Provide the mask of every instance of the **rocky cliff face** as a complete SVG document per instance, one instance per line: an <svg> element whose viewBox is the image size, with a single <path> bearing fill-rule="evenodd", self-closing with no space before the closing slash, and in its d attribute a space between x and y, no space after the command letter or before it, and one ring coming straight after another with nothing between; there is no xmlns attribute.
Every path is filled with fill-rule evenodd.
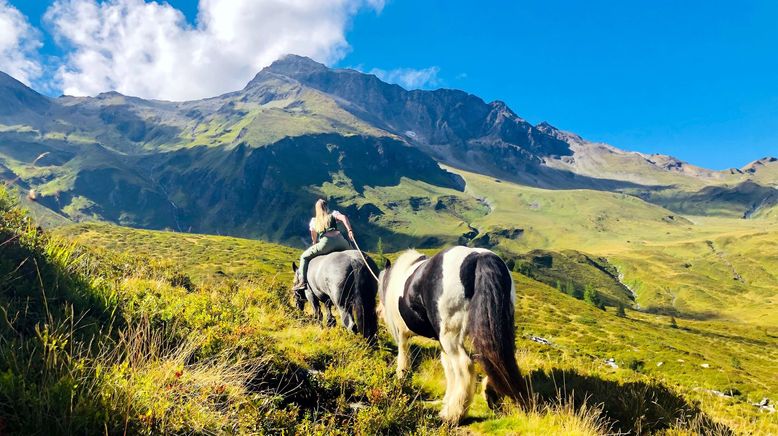
<svg viewBox="0 0 778 436"><path fill-rule="evenodd" d="M329 69L309 59L290 55L276 62L258 74L246 88L251 89L279 76L290 78L304 85L332 96L342 108L384 130L403 138L408 142L421 148L443 162L468 167L472 161L488 162L490 154L498 152L501 160L509 157L520 169L526 162L539 163L544 156L562 156L571 154L568 144L537 129L515 114L505 103L498 101L487 103L478 97L459 90L440 89L433 91L407 91L399 86L385 83L374 76L351 70L339 70Z"/></svg>

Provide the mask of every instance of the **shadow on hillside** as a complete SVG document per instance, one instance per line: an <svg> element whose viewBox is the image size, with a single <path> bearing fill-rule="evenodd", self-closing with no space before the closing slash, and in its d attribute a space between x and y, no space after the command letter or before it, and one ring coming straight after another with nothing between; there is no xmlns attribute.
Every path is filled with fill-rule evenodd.
<svg viewBox="0 0 778 436"><path fill-rule="evenodd" d="M657 315L672 316L676 318L698 321L704 321L722 318L719 313L712 311L702 311L680 310L676 308L667 306L650 306L641 310L642 312Z"/></svg>
<svg viewBox="0 0 778 436"><path fill-rule="evenodd" d="M56 329L77 321L79 328L70 333L87 338L92 337L112 322L121 319L120 311L105 298L94 292L87 278L71 271L66 264L76 258L76 254L68 254L70 248L66 245L47 247L39 232L33 244L20 244L20 235L2 228L0 232L0 307L3 311L6 319L0 332L7 335L3 338L23 341L37 336L36 328L43 326ZM60 262L51 260L56 257Z"/></svg>
<svg viewBox="0 0 778 436"><path fill-rule="evenodd" d="M356 225L363 250L375 247L379 238L385 241L385 249L437 246L456 241L458 234L445 240L443 236L420 237L392 232L375 224L375 219L386 212L384 206L368 203L343 209L343 204L361 196L368 187L398 187L404 179L415 180L442 188L463 191L464 183L461 177L440 168L435 161L418 150L393 139L331 134L292 136L259 148L243 143L231 148L199 146L137 158L135 164L142 174L156 174L160 177L151 184L175 200L177 223L173 227L192 232L247 237L253 237L300 246L304 245L298 238L308 239L307 228L315 201L322 196L330 196L331 208L340 207ZM149 208L128 207L120 211L149 217Z"/></svg>
<svg viewBox="0 0 778 436"><path fill-rule="evenodd" d="M577 409L584 405L602 407L602 415L612 423L614 431L630 434L651 434L677 425L690 427L702 434L734 435L733 431L722 424L715 422L703 413L699 408L660 383L631 382L623 383L580 374L572 370L553 369L550 373L539 370L534 371L527 377L540 404L558 405L560 401L564 404L571 404Z"/></svg>

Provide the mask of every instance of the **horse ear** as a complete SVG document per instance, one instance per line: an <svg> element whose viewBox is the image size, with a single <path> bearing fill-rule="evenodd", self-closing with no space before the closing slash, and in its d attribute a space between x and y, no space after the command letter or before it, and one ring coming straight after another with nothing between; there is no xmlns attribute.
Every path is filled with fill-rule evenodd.
<svg viewBox="0 0 778 436"><path fill-rule="evenodd" d="M384 265L384 269L389 269L391 266L391 261L388 259L387 258Z"/></svg>
<svg viewBox="0 0 778 436"><path fill-rule="evenodd" d="M295 262L293 260L292 265L292 269L295 274L298 268Z"/></svg>

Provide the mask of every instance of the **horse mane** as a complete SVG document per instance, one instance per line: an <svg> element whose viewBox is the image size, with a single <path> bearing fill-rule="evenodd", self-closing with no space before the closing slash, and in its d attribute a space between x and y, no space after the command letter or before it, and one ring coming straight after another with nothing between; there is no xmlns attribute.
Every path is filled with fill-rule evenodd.
<svg viewBox="0 0 778 436"><path fill-rule="evenodd" d="M384 294L402 295L405 282L407 278L407 272L417 261L427 257L412 248L402 253L386 272L389 274ZM397 341L398 332L397 323L400 322L398 308L394 306L390 307L384 306L385 319L388 329ZM389 304L397 305L394 302Z"/></svg>
<svg viewBox="0 0 778 436"><path fill-rule="evenodd" d="M401 273L405 271L421 257L426 257L417 251L413 249L409 249L404 251L392 265L391 268L395 272Z"/></svg>

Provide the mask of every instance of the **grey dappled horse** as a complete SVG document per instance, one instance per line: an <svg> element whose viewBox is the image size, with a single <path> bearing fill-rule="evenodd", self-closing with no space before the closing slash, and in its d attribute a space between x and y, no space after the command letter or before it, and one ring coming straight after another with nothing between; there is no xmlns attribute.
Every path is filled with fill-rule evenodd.
<svg viewBox="0 0 778 436"><path fill-rule="evenodd" d="M332 312L332 305L336 306L340 313L343 324L349 331L361 333L365 338L373 338L377 331L377 317L375 308L378 285L365 264L357 250L348 250L315 257L310 261L308 269L308 286L304 291L299 288L298 278L296 273L294 286L297 306L302 311L306 300L311 303L315 317L320 323L323 318L319 303L323 303L328 313L327 326L334 326L336 322ZM378 274L377 264L365 254L366 259L374 273ZM297 265L292 262L293 271L297 272Z"/></svg>

